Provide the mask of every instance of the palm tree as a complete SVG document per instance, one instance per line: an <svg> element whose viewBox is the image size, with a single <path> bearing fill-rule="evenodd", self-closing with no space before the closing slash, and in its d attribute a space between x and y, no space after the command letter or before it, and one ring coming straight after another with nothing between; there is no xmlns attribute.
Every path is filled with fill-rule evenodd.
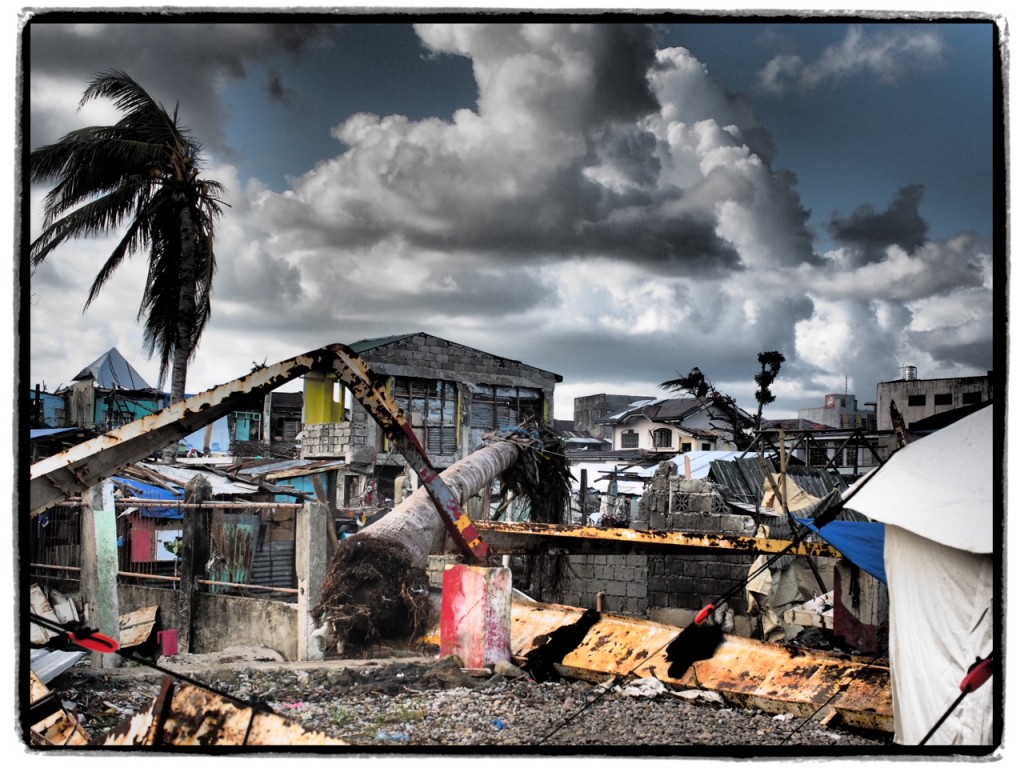
<svg viewBox="0 0 1024 768"><path fill-rule="evenodd" d="M314 610L315 619L330 630L325 633L343 653L362 648L384 638L411 638L425 629L432 613L426 571L431 550L442 530L442 521L425 488L421 487L381 518L342 542L334 552L323 584L321 600ZM569 501L571 476L560 438L547 428L537 427L519 434L498 433L484 436L486 444L441 472L440 477L461 507L477 494L489 493L494 480L501 479L502 494L529 499L532 522L561 522Z"/></svg>
<svg viewBox="0 0 1024 768"><path fill-rule="evenodd" d="M59 141L30 152L30 176L32 183L56 182L45 199L43 232L30 246L31 265L35 268L67 240L111 233L128 224L118 243L96 276L85 304L86 309L126 256L149 250L148 276L137 318L144 320L144 348L150 357L159 354L161 387L171 370L171 403L184 400L186 372L211 312L210 296L215 266L214 247L214 219L222 212L217 195L224 190L219 182L198 178L202 164L201 145L178 121L177 107L172 116L125 72L111 70L97 74L84 92L79 107L96 98L110 98L124 116L113 126L92 126L70 132Z"/></svg>

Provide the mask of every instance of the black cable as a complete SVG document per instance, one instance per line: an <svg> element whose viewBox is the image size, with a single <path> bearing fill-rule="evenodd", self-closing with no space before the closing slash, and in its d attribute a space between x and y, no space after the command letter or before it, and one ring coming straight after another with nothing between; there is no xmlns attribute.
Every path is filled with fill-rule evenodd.
<svg viewBox="0 0 1024 768"><path fill-rule="evenodd" d="M830 523L837 517L843 506L845 500L839 498L834 500L809 524L801 524L802 530L798 529L798 535L784 549L767 559L763 565L747 574L746 578L711 604L712 612L747 585L751 579L758 575L785 555L810 533ZM611 684L604 686L598 695L587 701L574 713L536 743L541 744L567 725L607 693L611 688ZM697 624L690 624L683 628L669 640L643 659L634 667L617 677L625 677L633 673L641 665L676 640L688 629ZM846 500L852 497L852 492Z"/></svg>
<svg viewBox="0 0 1024 768"><path fill-rule="evenodd" d="M217 689L198 680L193 679L183 674L159 665L139 655L118 648L110 651L127 660L135 662L218 695L243 708L250 708L258 712L273 713L272 708L264 702L245 700L234 695ZM38 625L65 635L81 632L78 636L83 639L96 631L84 627L69 627L30 613L30 621Z"/></svg>

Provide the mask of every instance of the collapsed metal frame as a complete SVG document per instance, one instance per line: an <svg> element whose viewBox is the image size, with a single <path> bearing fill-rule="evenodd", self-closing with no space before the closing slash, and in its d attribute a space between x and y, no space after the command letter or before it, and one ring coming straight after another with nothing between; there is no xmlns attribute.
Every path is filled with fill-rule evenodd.
<svg viewBox="0 0 1024 768"><path fill-rule="evenodd" d="M464 555L477 562L487 556L487 546L481 539L470 518L462 512L456 496L444 484L401 409L387 389L386 380L376 375L356 353L344 344L332 344L254 371L243 377L211 389L33 464L30 469L30 514L33 518L58 502L81 493L113 475L122 468L156 453L224 416L240 409L291 380L313 372L334 374L345 384L402 454L426 489L448 532Z"/></svg>

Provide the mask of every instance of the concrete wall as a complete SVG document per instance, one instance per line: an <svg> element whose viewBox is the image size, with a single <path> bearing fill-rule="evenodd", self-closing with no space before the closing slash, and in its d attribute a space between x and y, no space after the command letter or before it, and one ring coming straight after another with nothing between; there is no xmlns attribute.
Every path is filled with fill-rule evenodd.
<svg viewBox="0 0 1024 768"><path fill-rule="evenodd" d="M285 660L296 661L298 654L298 636L297 605L275 600L201 593L197 595L194 653L212 653L236 646L269 648L281 654ZM180 629L177 608L178 590L125 585L118 585L119 611L121 615L154 605L159 607L155 631L166 629Z"/></svg>

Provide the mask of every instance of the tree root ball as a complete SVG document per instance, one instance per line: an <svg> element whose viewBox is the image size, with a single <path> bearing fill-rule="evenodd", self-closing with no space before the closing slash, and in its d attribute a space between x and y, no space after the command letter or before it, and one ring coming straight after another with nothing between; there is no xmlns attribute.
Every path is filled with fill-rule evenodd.
<svg viewBox="0 0 1024 768"><path fill-rule="evenodd" d="M414 565L408 551L397 543L360 533L343 541L332 559L324 582L321 599L313 613L315 621L328 625L336 653L342 656L358 656L379 642L387 640L411 640L428 630L433 610L429 592L429 584L425 569Z"/></svg>

